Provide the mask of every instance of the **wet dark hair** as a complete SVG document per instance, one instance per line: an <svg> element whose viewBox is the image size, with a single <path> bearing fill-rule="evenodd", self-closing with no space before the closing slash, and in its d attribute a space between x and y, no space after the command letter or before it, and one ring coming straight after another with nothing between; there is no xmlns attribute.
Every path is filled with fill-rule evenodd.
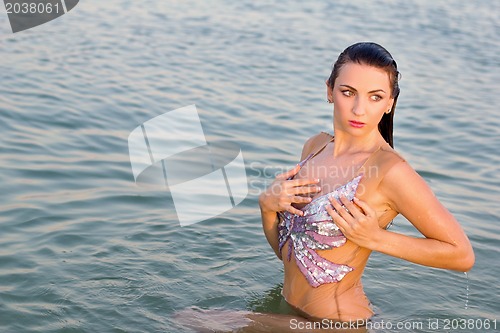
<svg viewBox="0 0 500 333"><path fill-rule="evenodd" d="M394 103L389 114L385 113L378 125L379 131L385 140L393 148L393 119L397 101L400 91L398 82L400 74L397 68L397 64L392 57L392 56L385 48L378 44L371 42L360 42L347 47L339 56L333 67L332 72L328 80L329 87L333 89L335 81L338 76L341 69L345 64L352 63L356 63L371 66L385 70L388 73L391 84L391 98L394 98Z"/></svg>

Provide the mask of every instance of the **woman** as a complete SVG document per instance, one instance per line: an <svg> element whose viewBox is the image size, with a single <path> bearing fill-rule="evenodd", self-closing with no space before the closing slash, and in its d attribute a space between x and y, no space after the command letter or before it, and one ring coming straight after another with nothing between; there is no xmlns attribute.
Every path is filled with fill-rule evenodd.
<svg viewBox="0 0 500 333"><path fill-rule="evenodd" d="M302 162L288 172L281 174L259 198L263 227L267 240L284 265L284 281L282 294L287 303L299 314L312 321L320 321L325 318L342 322L365 322L374 314L361 286L361 277L371 251L376 251L422 265L467 272L474 264L474 254L469 240L456 220L442 205L425 182L416 172L393 148L393 119L399 91L397 65L388 51L376 43L356 43L341 53L326 84L327 100L334 105L334 137L322 132L305 142L302 153ZM401 213L419 230L424 237L410 237L387 230L388 223Z"/></svg>
<svg viewBox="0 0 500 333"><path fill-rule="evenodd" d="M474 254L467 236L452 215L443 207L423 180L393 148L392 127L396 103L399 93L397 64L387 50L374 43L356 43L341 53L326 84L327 100L334 105L334 137L322 132L307 140L302 150L302 161L293 169L276 177L271 185L259 198L263 227L267 240L284 265L284 280L282 293L288 314L271 314L242 311L192 310L179 314L178 319L188 327L213 331L208 322L216 322L220 331L257 332L367 332L365 325L373 313L360 281L365 266L372 250L424 265L467 272L474 265ZM411 237L386 230L388 225L399 213L404 216L425 236L420 238Z"/></svg>

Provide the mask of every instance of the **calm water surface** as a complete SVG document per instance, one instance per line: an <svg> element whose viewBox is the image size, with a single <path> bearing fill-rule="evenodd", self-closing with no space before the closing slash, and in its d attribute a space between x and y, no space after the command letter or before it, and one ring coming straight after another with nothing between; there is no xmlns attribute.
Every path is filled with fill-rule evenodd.
<svg viewBox="0 0 500 333"><path fill-rule="evenodd" d="M326 103L324 82L339 51L359 40L372 40L387 47L398 62L403 77L395 127L395 146L428 182L437 196L463 225L475 248L476 264L470 274L468 303L465 309L467 281L463 273L423 267L374 253L364 275L365 290L376 310L375 322L424 322L418 332L444 332L443 319L495 319L500 330L499 247L500 132L499 128L500 2L496 1L382 1L330 2L176 1L84 0L68 15L32 30L11 35L5 14L0 14L1 39L0 88L0 332L187 332L173 317L175 312L192 307L277 312L283 272L261 230L257 196L278 171L296 164L304 140L321 130L332 131L332 107ZM229 140L242 146L251 192L236 208L210 220L181 229L169 193L135 186L128 156L127 137L136 126L162 113L196 103L208 140ZM392 230L412 235L419 235L405 219L397 217ZM427 326L428 320L441 319L438 331ZM376 332L392 332L396 329L379 328Z"/></svg>

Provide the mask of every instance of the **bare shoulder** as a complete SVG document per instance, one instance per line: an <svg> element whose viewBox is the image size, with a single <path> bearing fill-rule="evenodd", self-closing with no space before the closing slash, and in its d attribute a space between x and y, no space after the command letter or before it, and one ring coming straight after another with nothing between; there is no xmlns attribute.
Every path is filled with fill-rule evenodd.
<svg viewBox="0 0 500 333"><path fill-rule="evenodd" d="M405 200L405 198L414 197L417 193L421 196L428 195L432 195L432 191L425 181L416 171L401 155L391 148L393 151L386 150L385 169L384 175L380 184L380 190L384 193L391 203L391 206L400 212L402 211L401 202Z"/></svg>
<svg viewBox="0 0 500 333"><path fill-rule="evenodd" d="M333 139L333 136L330 134L323 131L319 133L314 135L307 140L306 141L303 147L301 158L301 160L305 159L309 154L318 150L322 147L327 143Z"/></svg>
<svg viewBox="0 0 500 333"><path fill-rule="evenodd" d="M391 147L387 146L382 149L382 154L381 162L385 168L384 176L383 178L384 182L388 183L396 181L404 181L405 178L411 174L417 174L416 172L406 160L404 157Z"/></svg>
<svg viewBox="0 0 500 333"><path fill-rule="evenodd" d="M379 155L381 156L379 161L386 164L394 165L398 163L399 162L406 162L406 160L404 157L388 144L385 145L380 148L380 153Z"/></svg>

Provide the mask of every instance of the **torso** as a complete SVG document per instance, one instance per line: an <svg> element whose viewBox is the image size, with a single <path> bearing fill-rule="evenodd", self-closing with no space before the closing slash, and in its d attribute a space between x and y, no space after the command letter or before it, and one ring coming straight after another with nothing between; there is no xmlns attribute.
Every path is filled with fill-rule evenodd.
<svg viewBox="0 0 500 333"><path fill-rule="evenodd" d="M282 249L282 255L284 266L284 284L282 293L287 302L310 317L320 319L325 318L346 321L370 318L373 314L369 301L362 290L361 277L371 251L361 247L348 240L342 246L326 250L316 250L317 254L326 259L335 263L347 265L355 269L348 273L338 282L322 284L316 287L311 286L297 266L294 253L291 253L291 261L287 260L289 254L288 239ZM332 138L323 132L315 138L311 146L310 152L315 152L324 146L323 150L305 164L294 179L309 178L320 178L322 191L314 195L313 199L325 194L348 182L361 172L363 176L356 192L356 196L367 203L376 211L380 227L385 228L397 214L387 203L387 199L378 190L381 180L390 167L403 159L389 146L382 146L375 152L350 156L353 163L346 163L340 159L333 159L333 145ZM296 205L299 209L304 207Z"/></svg>

